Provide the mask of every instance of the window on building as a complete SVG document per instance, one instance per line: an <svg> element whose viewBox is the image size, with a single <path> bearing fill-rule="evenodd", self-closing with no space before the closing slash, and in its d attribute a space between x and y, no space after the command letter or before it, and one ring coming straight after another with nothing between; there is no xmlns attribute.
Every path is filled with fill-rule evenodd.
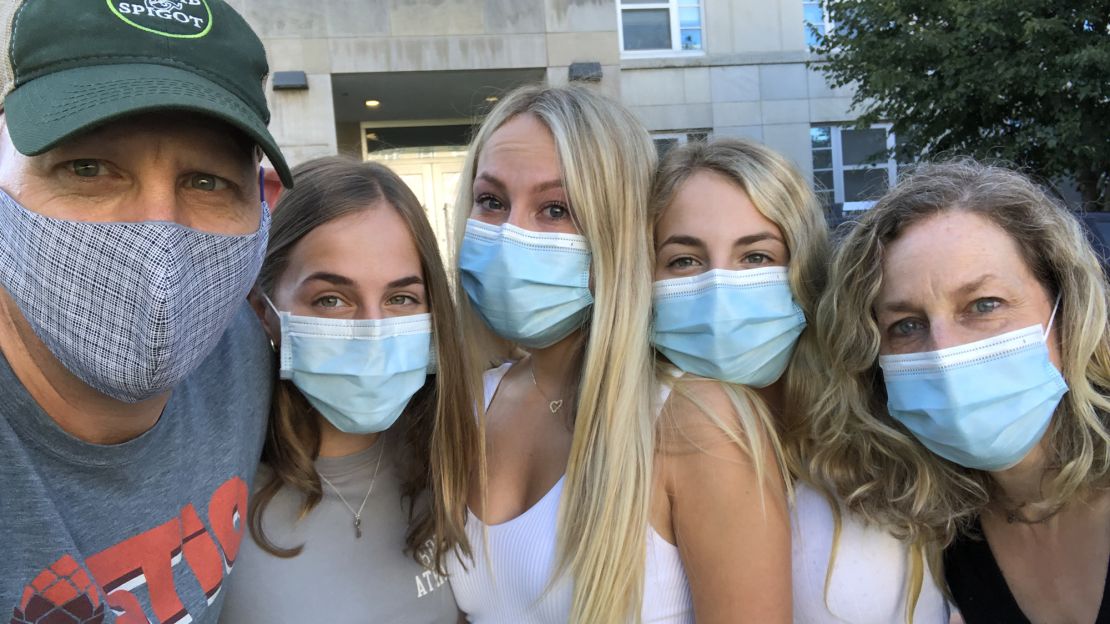
<svg viewBox="0 0 1110 624"><path fill-rule="evenodd" d="M703 50L703 21L701 0L619 0L620 19L621 23L620 33L622 49L625 53L699 52Z"/></svg>
<svg viewBox="0 0 1110 624"><path fill-rule="evenodd" d="M656 148L659 157L662 158L672 149L690 142L704 142L708 140L709 134L709 130L691 130L683 132L669 132L653 133L652 138Z"/></svg>
<svg viewBox="0 0 1110 624"><path fill-rule="evenodd" d="M880 124L868 128L860 129L829 125L811 127L811 144L815 191L826 207L834 208L839 207L845 211L868 209L897 180L898 164L890 154L895 145L895 135L889 131L889 124Z"/></svg>
<svg viewBox="0 0 1110 624"><path fill-rule="evenodd" d="M808 47L813 47L817 45L817 35L824 35L832 30L832 26L823 8L821 0L802 0L805 34Z"/></svg>

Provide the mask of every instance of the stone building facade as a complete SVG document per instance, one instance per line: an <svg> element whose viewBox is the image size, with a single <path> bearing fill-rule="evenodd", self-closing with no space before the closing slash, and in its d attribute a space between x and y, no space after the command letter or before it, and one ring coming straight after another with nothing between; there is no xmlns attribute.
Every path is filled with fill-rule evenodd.
<svg viewBox="0 0 1110 624"><path fill-rule="evenodd" d="M573 74L583 74L630 107L654 134L661 149L705 136L741 136L757 139L787 155L812 179L828 203L857 208L863 186L879 187L894 171L893 163L873 160L875 149L889 141L883 128L868 132L843 128L851 122L850 91L829 88L818 71L808 67L807 23L824 29L818 3L801 0L317 0L230 0L264 38L273 72L304 72L304 88L270 90L275 135L293 163L337 151L387 161L399 169L433 212L447 203L470 129L500 93L524 82L566 83ZM447 226L433 213L437 229Z"/></svg>

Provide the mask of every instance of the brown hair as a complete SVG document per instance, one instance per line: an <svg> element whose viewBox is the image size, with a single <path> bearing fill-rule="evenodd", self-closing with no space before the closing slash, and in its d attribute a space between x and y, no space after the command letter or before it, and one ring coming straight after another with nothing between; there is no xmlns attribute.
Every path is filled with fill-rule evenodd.
<svg viewBox="0 0 1110 624"><path fill-rule="evenodd" d="M437 371L411 399L399 421L386 433L400 442L400 451L392 453L400 479L402 499L407 501L410 519L405 550L416 558L426 541L433 540L435 568L442 575L444 556L456 546L468 557L471 551L464 530L470 466L477 456L478 434L465 359L459 345L457 323L446 274L430 224L418 200L398 176L384 166L340 157L325 157L305 163L293 169L295 188L282 194L272 221L266 258L256 286L269 297L286 269L293 249L303 237L321 225L350 214L386 207L396 210L408 224L419 254L432 318ZM264 550L279 557L294 557L303 547L284 549L272 543L262 529L262 515L273 497L285 486L302 493L301 518L308 514L322 499L322 485L313 463L319 454L320 426L314 410L291 382L282 380L275 387L268 431L262 459L272 469L272 476L253 496L249 509L251 535ZM416 506L417 499L425 490L432 490L430 505Z"/></svg>
<svg viewBox="0 0 1110 624"><path fill-rule="evenodd" d="M1016 172L967 159L923 166L891 190L848 234L833 258L829 287L819 303L817 333L831 375L811 414L811 468L849 509L918 547L939 577L941 551L990 500L993 490L989 473L959 466L930 452L887 412L885 387L877 363L881 334L871 310L881 288L884 249L910 226L947 211L963 211L982 216L1008 233L1014 239L1032 273L1049 293L1061 295L1056 321L1061 346L1062 373L1070 389L1057 408L1048 432L1046 489L1052 503L1064 504L1110 486L1110 397L1110 334L1107 330L1107 291L1105 274L1078 220L1026 177Z"/></svg>

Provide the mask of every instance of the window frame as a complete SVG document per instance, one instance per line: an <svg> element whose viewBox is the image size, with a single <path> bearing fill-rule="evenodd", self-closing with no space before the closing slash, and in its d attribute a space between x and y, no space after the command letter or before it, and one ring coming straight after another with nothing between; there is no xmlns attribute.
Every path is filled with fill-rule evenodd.
<svg viewBox="0 0 1110 624"><path fill-rule="evenodd" d="M658 153L659 147L657 141L666 140L676 140L674 147L680 147L685 145L692 141L708 141L712 136L712 129L708 128L690 128L692 129L680 130L654 131L650 132L650 137ZM705 135L702 137L692 138L692 135Z"/></svg>
<svg viewBox="0 0 1110 624"><path fill-rule="evenodd" d="M849 202L845 201L845 190L844 175L846 171L875 170L887 169L887 189L892 188L896 184L898 173L898 162L892 155L897 143L890 123L877 123L864 128L859 128L831 123L812 124L811 128L829 128L829 147L831 159L831 168L813 169L813 184L816 191L833 190L833 205L840 205L843 213L863 211L871 208L878 200L855 201ZM881 129L886 131L886 148L888 152L887 159L868 164L845 165L843 161L843 147L842 132L863 129ZM832 171L833 189L817 189L817 171ZM814 149L811 142L810 154L812 159Z"/></svg>
<svg viewBox="0 0 1110 624"><path fill-rule="evenodd" d="M671 57L682 56L704 56L706 52L706 39L705 0L664 0L626 5L622 0L617 0L616 5L618 21L618 36L621 58L626 59ZM624 36L623 19L625 11L646 10L660 10L667 9L670 20L670 35L671 47L647 50L624 50ZM701 49L695 50L683 50L679 9L684 8L692 8L695 4L699 12L699 29L701 33Z"/></svg>
<svg viewBox="0 0 1110 624"><path fill-rule="evenodd" d="M807 5L815 5L820 9L821 13L822 21L821 25L824 29L826 35L834 30L834 24L830 19L823 5L823 0L802 0L803 16L803 34L807 50L811 50L810 39L810 33L808 27L812 22L805 19L805 9Z"/></svg>

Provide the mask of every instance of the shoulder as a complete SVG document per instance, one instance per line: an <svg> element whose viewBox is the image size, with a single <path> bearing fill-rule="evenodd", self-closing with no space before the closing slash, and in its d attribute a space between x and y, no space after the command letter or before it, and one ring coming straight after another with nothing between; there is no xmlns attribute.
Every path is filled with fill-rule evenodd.
<svg viewBox="0 0 1110 624"><path fill-rule="evenodd" d="M663 387L660 393L662 403L657 424L661 452L669 454L682 454L727 445L745 447L748 439L762 440L769 433L765 428L770 415L767 407L755 392L745 387L726 384L716 380L691 375L673 376L662 372L659 382Z"/></svg>
<svg viewBox="0 0 1110 624"><path fill-rule="evenodd" d="M273 389L277 375L275 354L256 316L245 301L213 351L174 393L173 400L188 418L195 435L227 438L220 443L237 445L234 450L244 452L244 457L251 458L251 472L255 468L269 412Z"/></svg>

